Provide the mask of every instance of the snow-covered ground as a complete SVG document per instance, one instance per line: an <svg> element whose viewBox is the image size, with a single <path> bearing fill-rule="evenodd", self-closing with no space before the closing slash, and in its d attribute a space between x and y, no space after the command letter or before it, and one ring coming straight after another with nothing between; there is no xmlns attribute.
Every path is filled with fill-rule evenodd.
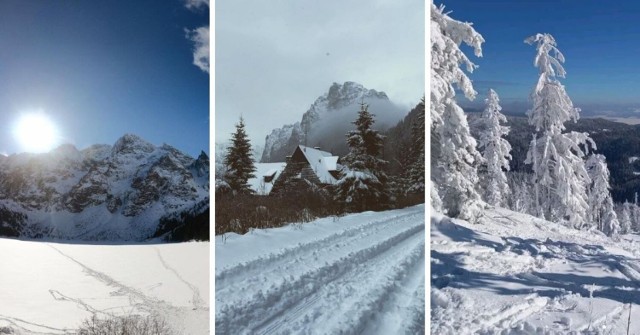
<svg viewBox="0 0 640 335"><path fill-rule="evenodd" d="M215 302L216 334L424 334L425 303L424 299L425 287L425 232L424 205L384 212L366 212L338 218L326 218L303 224L264 230L256 230L244 235L230 234L216 237Z"/></svg>
<svg viewBox="0 0 640 335"><path fill-rule="evenodd" d="M640 237L636 235L624 235L617 242L596 231L579 231L525 215L498 208L487 210L481 224L472 224L433 213L431 219L431 333L438 334L626 334L629 319L630 334L640 334Z"/></svg>
<svg viewBox="0 0 640 335"><path fill-rule="evenodd" d="M95 313L100 319L112 315L125 315L159 313L169 325L175 334L209 334L209 243L197 242L170 244L106 245L67 244L0 239L0 328L10 327L14 334L63 334L74 333L83 320Z"/></svg>

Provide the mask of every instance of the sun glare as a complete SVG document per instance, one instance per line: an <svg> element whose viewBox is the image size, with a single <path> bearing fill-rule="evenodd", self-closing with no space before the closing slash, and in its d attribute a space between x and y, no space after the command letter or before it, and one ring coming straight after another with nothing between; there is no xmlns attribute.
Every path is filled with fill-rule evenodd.
<svg viewBox="0 0 640 335"><path fill-rule="evenodd" d="M27 152L37 153L48 152L56 146L58 141L58 136L56 126L45 113L31 113L22 115L14 127L14 135L22 147L23 150Z"/></svg>

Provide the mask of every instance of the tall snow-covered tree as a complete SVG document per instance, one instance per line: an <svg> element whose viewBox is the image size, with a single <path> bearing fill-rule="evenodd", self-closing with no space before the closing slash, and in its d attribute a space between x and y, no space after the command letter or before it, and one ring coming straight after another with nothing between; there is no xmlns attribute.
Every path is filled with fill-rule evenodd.
<svg viewBox="0 0 640 335"><path fill-rule="evenodd" d="M530 124L534 126L536 132L530 146L525 163L533 165L534 182L536 190L536 211L538 215L552 221L565 220L570 225L577 228L585 227L588 222L588 206L587 185L591 182L584 165L584 158L588 153L589 145L595 148L595 144L586 133L571 132L564 133L564 123L569 120L578 121L580 109L575 107L558 78L564 78L566 73L562 65L565 59L561 52L557 49L555 40L550 34L537 34L526 39L526 43L536 45L537 51L534 64L539 70L540 76L530 96L534 106L527 113Z"/></svg>
<svg viewBox="0 0 640 335"><path fill-rule="evenodd" d="M635 192L634 197L634 201L630 208L631 220L631 231L638 232L640 232L640 205L638 201L638 192Z"/></svg>
<svg viewBox="0 0 640 335"><path fill-rule="evenodd" d="M245 130L245 125L242 116L239 122L236 126L236 130L232 135L231 144L227 149L227 153L224 160L224 163L227 169L225 176L225 180L231 190L234 194L243 193L253 193L248 184L248 179L255 177L254 173L256 170L252 157L251 144Z"/></svg>
<svg viewBox="0 0 640 335"><path fill-rule="evenodd" d="M464 23L453 19L444 12L444 6L438 7L431 3L431 85L430 95L431 103L430 116L432 137L431 138L431 180L442 199L442 205L449 215L475 222L482 210L481 198L475 187L478 182L477 167L482 158L476 148L476 142L470 134L469 125L461 107L455 101L456 92L454 85L469 99L473 100L477 93L473 88L471 81L461 67L465 66L469 73L476 67L461 50L460 46L463 42L473 48L476 56L481 58L484 40L480 34L475 31L470 23Z"/></svg>
<svg viewBox="0 0 640 335"><path fill-rule="evenodd" d="M499 112L503 109L499 104L499 98L497 93L492 89L490 89L486 101L486 106L482 114L482 120L483 130L480 135L478 147L480 148L484 159L482 163L486 165L486 175L484 179L484 183L485 201L490 204L496 206L504 205L510 190L505 172L510 169L509 162L511 158L510 152L512 147L504 137L509 133L509 127L500 124L508 122L506 117Z"/></svg>
<svg viewBox="0 0 640 335"><path fill-rule="evenodd" d="M407 170L407 193L420 193L424 194L425 188L425 136L425 100L424 96L418 105L419 113L415 121L412 126L411 143L411 147L409 153L411 162Z"/></svg>
<svg viewBox="0 0 640 335"><path fill-rule="evenodd" d="M531 214L531 203L532 199L529 190L529 183L525 180L517 182L512 182L513 186L511 188L513 191L512 195L510 198L510 209L514 211L527 214Z"/></svg>
<svg viewBox="0 0 640 335"><path fill-rule="evenodd" d="M598 229L608 235L612 235L619 230L619 223L615 212L612 198L610 192L610 187L609 180L610 174L604 156L599 154L592 154L586 162L586 166L591 182L588 189L589 219Z"/></svg>
<svg viewBox="0 0 640 335"><path fill-rule="evenodd" d="M353 123L357 128L347 133L347 142L350 152L342 158L342 162L345 166L340 179L335 186L335 199L344 204L348 211L357 211L383 209L388 205L389 195L386 184L387 178L383 168L387 162L378 157L382 151L384 137L371 128L375 122L373 114L369 113L367 104L363 102L357 118Z"/></svg>
<svg viewBox="0 0 640 335"><path fill-rule="evenodd" d="M620 220L620 234L626 234L630 232L631 230L631 225L632 225L630 216L631 208L630 210L631 204L629 203L625 200L625 202L622 207L622 210Z"/></svg>

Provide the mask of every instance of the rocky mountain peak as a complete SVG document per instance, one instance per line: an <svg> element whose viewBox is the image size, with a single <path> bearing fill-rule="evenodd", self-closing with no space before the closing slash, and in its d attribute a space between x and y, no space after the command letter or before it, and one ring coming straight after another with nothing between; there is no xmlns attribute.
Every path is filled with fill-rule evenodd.
<svg viewBox="0 0 640 335"><path fill-rule="evenodd" d="M142 240L153 235L162 217L180 214L208 198L208 157L201 155L197 160L169 145L156 147L136 135L126 134L117 140L114 145L94 145L81 151L70 145L64 145L48 153L12 155L0 161L0 209L4 208L20 220L6 221L7 215L0 215L0 227L9 227L12 235L25 237L44 236L57 238ZM198 163L198 169L194 171L193 165Z"/></svg>
<svg viewBox="0 0 640 335"><path fill-rule="evenodd" d="M318 98L317 102L320 102L326 99L328 109L336 109L355 103L364 98L372 98L388 100L387 95L383 92L379 92L372 89L367 89L362 85L358 83L350 81L348 81L341 85L334 82L330 88L327 94Z"/></svg>
<svg viewBox="0 0 640 335"><path fill-rule="evenodd" d="M284 161L285 157L291 154L297 145L320 146L330 149L334 147L338 152L346 150L346 145L344 139L344 131L356 117L356 113L360 108L358 104L363 101L368 104L372 104L379 108L374 113L391 121L391 125L398 121L402 117L397 106L393 105L385 93L366 88L361 84L351 81L347 81L342 84L334 82L329 88L327 92L317 98L307 111L303 113L301 121L275 129L266 137L264 149L261 158L261 162L275 162Z"/></svg>
<svg viewBox="0 0 640 335"><path fill-rule="evenodd" d="M133 134L125 134L117 140L115 144L113 145L111 154L114 156L120 154L145 153L150 153L154 151L155 147L154 145L144 140L138 136Z"/></svg>

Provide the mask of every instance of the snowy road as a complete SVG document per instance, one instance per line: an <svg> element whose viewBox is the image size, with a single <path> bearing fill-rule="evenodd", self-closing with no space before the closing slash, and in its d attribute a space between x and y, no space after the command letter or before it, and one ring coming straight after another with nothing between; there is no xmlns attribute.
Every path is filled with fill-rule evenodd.
<svg viewBox="0 0 640 335"><path fill-rule="evenodd" d="M243 236L216 237L216 309L215 314L216 334L285 334L289 333L312 334L387 334L424 334L424 297L425 261L424 257L425 237L424 205L404 209L377 213L369 212L346 216L338 219L326 218L302 225L255 231Z"/></svg>
<svg viewBox="0 0 640 335"><path fill-rule="evenodd" d="M626 334L629 326L630 334L640 334L640 238L636 235L625 235L615 241L596 231L578 231L553 223L503 209L486 210L481 224L472 224L435 214L431 219L431 333L439 334Z"/></svg>

